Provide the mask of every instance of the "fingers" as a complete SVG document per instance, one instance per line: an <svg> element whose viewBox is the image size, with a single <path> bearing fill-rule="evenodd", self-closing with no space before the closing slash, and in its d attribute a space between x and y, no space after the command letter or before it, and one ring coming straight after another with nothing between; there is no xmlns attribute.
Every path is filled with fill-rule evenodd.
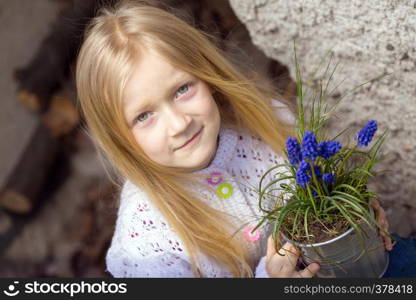
<svg viewBox="0 0 416 300"><path fill-rule="evenodd" d="M382 225L385 230L387 231L388 229L388 224L386 214L384 210L380 205L379 201L376 199L372 199L371 204L375 210L376 212L376 218L380 225Z"/></svg>
<svg viewBox="0 0 416 300"><path fill-rule="evenodd" d="M383 211L380 211L378 220L379 220L380 225L381 225L386 232L388 232L389 228L389 224L388 224L384 210L380 209Z"/></svg>
<svg viewBox="0 0 416 300"><path fill-rule="evenodd" d="M273 239L270 237L268 241L268 245L267 262L266 269L270 277L275 278L286 278L295 277L297 273L296 270L296 265L299 255L299 250L291 243L287 242L279 249L277 254L275 248Z"/></svg>
<svg viewBox="0 0 416 300"><path fill-rule="evenodd" d="M311 278L316 275L316 274L319 270L320 269L320 265L317 263L313 263L309 265L305 268L305 269L298 272L297 277L304 278Z"/></svg>
<svg viewBox="0 0 416 300"><path fill-rule="evenodd" d="M273 256L276 254L276 250L274 242L272 235L270 235L268 239L267 248L267 253L266 255L268 261L272 256ZM277 248L280 248L281 246L281 237L279 233L277 243Z"/></svg>
<svg viewBox="0 0 416 300"><path fill-rule="evenodd" d="M372 201L370 202L375 211L376 217L377 222L384 228L387 223L386 221L386 217L384 209L381 207L379 201L376 199L372 199Z"/></svg>
<svg viewBox="0 0 416 300"><path fill-rule="evenodd" d="M383 230L379 230L379 234L382 238L384 242L385 248L388 251L392 250L393 245L392 244L391 238L388 235L389 230L389 226L388 223L383 220L379 220L380 225L382 226Z"/></svg>
<svg viewBox="0 0 416 300"><path fill-rule="evenodd" d="M377 219L379 220L380 224L385 225L386 223L386 215L384 210L380 205L377 210Z"/></svg>
<svg viewBox="0 0 416 300"><path fill-rule="evenodd" d="M391 239L388 237L387 236L384 240L385 249L388 251L391 251L393 249L393 245Z"/></svg>
<svg viewBox="0 0 416 300"><path fill-rule="evenodd" d="M281 235L278 236L277 245L277 253L272 235L270 235L268 239L267 250L267 263L266 268L270 277L275 278L297 278L295 277L308 278L313 277L317 273L320 268L319 264L313 263L306 267L305 269L298 272L296 269L297 262L301 253L300 249L291 243L287 241L281 248Z"/></svg>
<svg viewBox="0 0 416 300"><path fill-rule="evenodd" d="M377 217L377 222L382 226L383 230L379 230L379 234L382 238L384 242L385 249L388 251L392 250L393 246L392 242L390 238L387 234L389 231L389 225L387 219L386 214L384 210L380 205L380 203L377 199L373 198L370 203L376 211Z"/></svg>
<svg viewBox="0 0 416 300"><path fill-rule="evenodd" d="M297 247L292 244L288 242L286 242L283 246L278 252L282 255L286 255L283 257L282 258L286 260L286 263L292 267L294 269L295 269L298 259L300 255L300 251Z"/></svg>
<svg viewBox="0 0 416 300"><path fill-rule="evenodd" d="M391 251L393 248L392 240L388 234L388 226L383 227L386 232L382 231L379 231L379 233L383 240L385 248L387 251Z"/></svg>
<svg viewBox="0 0 416 300"><path fill-rule="evenodd" d="M380 207L380 203L378 199L376 198L372 198L370 201L370 203L375 210L376 208L376 210Z"/></svg>
<svg viewBox="0 0 416 300"><path fill-rule="evenodd" d="M272 256L276 254L274 243L272 236L270 235L268 239L267 248L267 254L266 252L267 261L269 261Z"/></svg>

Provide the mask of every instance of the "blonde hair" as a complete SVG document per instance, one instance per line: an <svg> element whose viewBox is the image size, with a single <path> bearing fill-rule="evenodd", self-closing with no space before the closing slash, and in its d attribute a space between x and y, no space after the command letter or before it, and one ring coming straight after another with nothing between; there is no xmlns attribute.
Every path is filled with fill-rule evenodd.
<svg viewBox="0 0 416 300"><path fill-rule="evenodd" d="M277 153L281 154L287 137L292 132L292 128L277 118L271 106L271 99L277 95L275 89L265 80L259 83L255 73L244 76L242 69L237 67L216 44L215 39L206 33L195 28L171 12L134 1L123 1L113 7L105 7L101 9L99 15L93 19L87 28L84 41L78 57L76 69L76 85L82 112L97 146L121 178L127 179L142 189L147 194L182 240L190 255L194 276L203 276L197 257L198 252L201 251L227 267L234 277L253 277L254 264L241 240L232 238L229 230L233 227L225 214L205 204L185 186L191 183L201 184L193 174L162 166L149 160L138 145L129 129L122 110L123 91L140 54L140 47L150 47L164 57L174 66L202 80L215 90L214 97L220 111L222 126L238 129L245 129L261 138L273 148Z"/></svg>

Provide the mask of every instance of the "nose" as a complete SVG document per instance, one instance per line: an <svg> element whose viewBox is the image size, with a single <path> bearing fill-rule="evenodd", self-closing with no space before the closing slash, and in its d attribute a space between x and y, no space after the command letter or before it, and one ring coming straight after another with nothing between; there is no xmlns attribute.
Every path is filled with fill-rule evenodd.
<svg viewBox="0 0 416 300"><path fill-rule="evenodd" d="M191 122L192 118L184 112L177 108L178 107L171 106L166 109L167 119L167 129L169 133L170 136L175 136L185 131Z"/></svg>

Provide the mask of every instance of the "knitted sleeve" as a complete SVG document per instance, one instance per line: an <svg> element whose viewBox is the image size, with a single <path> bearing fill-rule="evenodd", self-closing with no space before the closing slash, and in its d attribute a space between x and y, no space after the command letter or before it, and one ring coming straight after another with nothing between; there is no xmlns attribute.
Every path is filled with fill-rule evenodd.
<svg viewBox="0 0 416 300"><path fill-rule="evenodd" d="M269 274L267 273L266 266L266 256L263 256L260 260L256 268L255 273L255 277L258 278L270 278Z"/></svg>
<svg viewBox="0 0 416 300"><path fill-rule="evenodd" d="M275 99L272 99L271 103L273 108L274 108L276 114L284 121L285 121L290 124L295 124L296 120L294 115L290 110L286 104L282 102ZM270 278L269 274L267 273L266 266L266 256L263 256L260 260L256 268L255 273L255 277L258 278Z"/></svg>
<svg viewBox="0 0 416 300"><path fill-rule="evenodd" d="M183 251L179 242L174 235L169 235L167 225L150 206L145 194L130 183L126 182L123 187L120 198L120 205L115 230L109 250L107 251L106 260L107 271L114 277L147 277L151 278L158 277L194 277L191 268L190 262L182 255L180 255Z"/></svg>

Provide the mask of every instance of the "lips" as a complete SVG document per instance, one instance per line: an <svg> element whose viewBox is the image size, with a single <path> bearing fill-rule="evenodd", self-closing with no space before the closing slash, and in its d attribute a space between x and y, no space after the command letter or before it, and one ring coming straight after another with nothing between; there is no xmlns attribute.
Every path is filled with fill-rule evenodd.
<svg viewBox="0 0 416 300"><path fill-rule="evenodd" d="M182 148L186 146L188 144L194 139L196 139L194 138L198 136L197 135L201 132L202 128L194 135L193 135L191 139L190 139L184 144L178 148L177 149L177 150Z"/></svg>

